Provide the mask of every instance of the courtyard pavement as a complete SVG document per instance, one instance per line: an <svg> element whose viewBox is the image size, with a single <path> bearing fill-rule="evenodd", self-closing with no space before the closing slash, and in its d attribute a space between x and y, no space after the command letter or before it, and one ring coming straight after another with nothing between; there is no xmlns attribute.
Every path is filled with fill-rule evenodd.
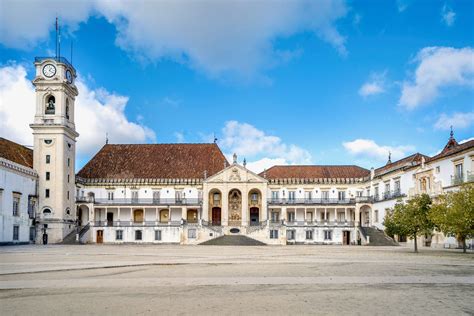
<svg viewBox="0 0 474 316"><path fill-rule="evenodd" d="M40 245L0 247L0 315L125 314L148 314L165 315L169 314L218 315L238 314L253 315L307 314L424 315L474 315L474 253L463 254L459 251L423 249L419 254L412 253L410 248L398 247L314 246L242 247L217 246L87 245Z"/></svg>

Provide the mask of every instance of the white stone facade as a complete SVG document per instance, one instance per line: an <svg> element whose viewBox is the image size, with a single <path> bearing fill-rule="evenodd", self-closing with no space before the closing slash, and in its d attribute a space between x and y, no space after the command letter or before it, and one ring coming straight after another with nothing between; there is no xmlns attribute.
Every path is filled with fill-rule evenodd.
<svg viewBox="0 0 474 316"><path fill-rule="evenodd" d="M36 192L37 176L36 172L32 169L8 160L0 158L0 245L7 244L29 243L34 242L35 234L35 227L33 224L33 220L36 210Z"/></svg>

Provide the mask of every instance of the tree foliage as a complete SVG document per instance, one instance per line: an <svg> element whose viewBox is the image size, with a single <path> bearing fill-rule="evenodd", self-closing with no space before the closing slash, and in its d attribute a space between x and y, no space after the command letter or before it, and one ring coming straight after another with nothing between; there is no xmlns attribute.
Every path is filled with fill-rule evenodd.
<svg viewBox="0 0 474 316"><path fill-rule="evenodd" d="M466 184L458 191L441 195L433 206L429 216L435 227L441 231L446 235L451 234L455 235L458 241L462 243L464 251L466 253L466 239L474 237L474 184Z"/></svg>
<svg viewBox="0 0 474 316"><path fill-rule="evenodd" d="M396 204L393 211L387 214L384 220L384 226L389 229L388 234L406 235L414 239L414 251L418 253L417 240L417 236L424 234L431 234L434 226L429 216L432 202L430 197L426 194L422 194L414 197L405 202L401 202Z"/></svg>

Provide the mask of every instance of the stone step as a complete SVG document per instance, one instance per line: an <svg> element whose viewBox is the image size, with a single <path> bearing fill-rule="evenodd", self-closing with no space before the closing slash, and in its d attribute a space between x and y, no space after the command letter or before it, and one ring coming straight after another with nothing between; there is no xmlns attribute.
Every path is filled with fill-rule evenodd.
<svg viewBox="0 0 474 316"><path fill-rule="evenodd" d="M266 244L246 236L240 235L225 235L202 243L199 245L212 245L233 246L261 246L266 245Z"/></svg>
<svg viewBox="0 0 474 316"><path fill-rule="evenodd" d="M372 246L398 246L398 245L394 240L387 236L383 232L371 227L364 227L365 232L366 230L366 235L370 237L370 241L369 245Z"/></svg>

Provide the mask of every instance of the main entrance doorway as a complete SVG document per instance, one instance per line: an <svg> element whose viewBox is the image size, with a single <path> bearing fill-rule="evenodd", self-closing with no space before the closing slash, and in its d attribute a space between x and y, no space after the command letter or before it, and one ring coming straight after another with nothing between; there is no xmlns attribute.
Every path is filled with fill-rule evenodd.
<svg viewBox="0 0 474 316"><path fill-rule="evenodd" d="M343 231L343 245L350 245L350 231Z"/></svg>
<svg viewBox="0 0 474 316"><path fill-rule="evenodd" d="M259 225L259 208L257 207L251 207L250 210L250 224L251 226L255 226Z"/></svg>
<svg viewBox="0 0 474 316"><path fill-rule="evenodd" d="M212 210L212 225L219 226L221 225L221 208L219 207L213 207Z"/></svg>
<svg viewBox="0 0 474 316"><path fill-rule="evenodd" d="M96 243L103 243L103 230L97 230L96 235Z"/></svg>

